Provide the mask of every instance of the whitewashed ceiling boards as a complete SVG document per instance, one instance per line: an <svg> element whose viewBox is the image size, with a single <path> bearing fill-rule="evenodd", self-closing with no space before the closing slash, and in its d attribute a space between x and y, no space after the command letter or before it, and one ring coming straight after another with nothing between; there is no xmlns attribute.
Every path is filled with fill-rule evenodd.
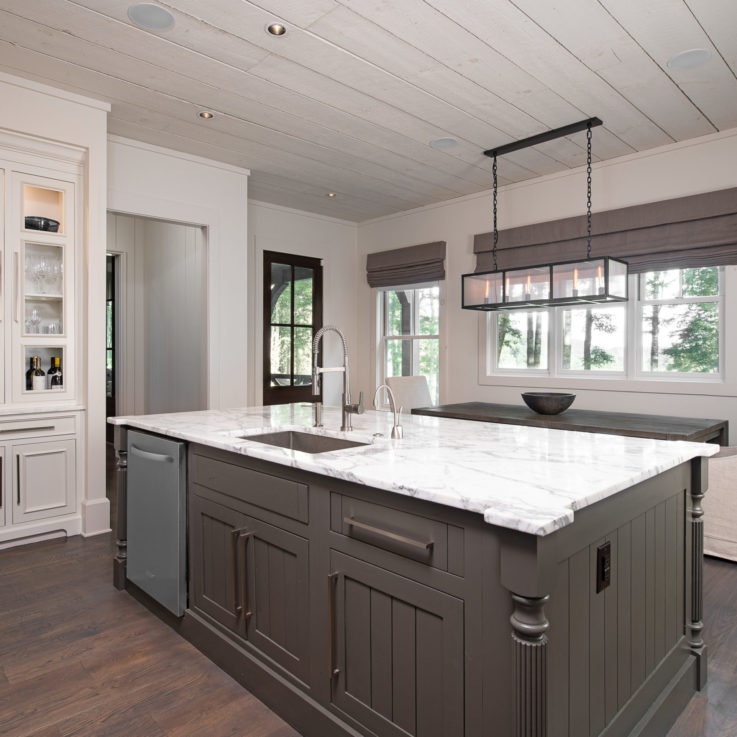
<svg viewBox="0 0 737 737"><path fill-rule="evenodd" d="M595 115L605 122L595 133L594 158L601 160L737 127L737 2L733 0L174 0L158 3L174 15L174 27L154 34L130 23L127 0L0 0L0 69L4 71L112 103L109 132L250 168L249 196L254 199L358 221L489 189L491 162L481 151ZM504 156L500 185L585 164L585 136L577 135ZM700 67L678 70L667 66L674 54L694 48L707 49L712 56ZM286 25L287 33L279 38L266 33L266 26L276 21ZM458 141L452 148L434 148L429 142L446 137ZM216 113L210 121L197 116L204 109Z"/></svg>

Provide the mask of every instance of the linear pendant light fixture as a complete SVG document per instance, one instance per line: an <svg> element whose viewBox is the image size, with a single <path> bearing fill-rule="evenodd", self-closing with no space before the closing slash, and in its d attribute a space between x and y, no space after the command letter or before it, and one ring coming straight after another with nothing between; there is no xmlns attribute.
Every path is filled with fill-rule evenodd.
<svg viewBox="0 0 737 737"><path fill-rule="evenodd" d="M462 308L487 311L566 305L627 301L627 263L609 257L591 258L591 142L592 128L603 123L598 117L588 119L483 152L493 159L493 270L462 275ZM498 269L497 262L497 157L501 155L575 133L583 130L587 130L587 244L586 259L552 263L523 268Z"/></svg>

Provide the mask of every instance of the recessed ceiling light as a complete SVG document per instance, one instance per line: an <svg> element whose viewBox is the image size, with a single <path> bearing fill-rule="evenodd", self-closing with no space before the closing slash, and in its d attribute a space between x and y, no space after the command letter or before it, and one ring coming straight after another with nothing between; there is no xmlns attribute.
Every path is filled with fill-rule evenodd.
<svg viewBox="0 0 737 737"><path fill-rule="evenodd" d="M266 25L266 30L270 35L277 36L284 36L287 32L287 27L280 23L277 22Z"/></svg>
<svg viewBox="0 0 737 737"><path fill-rule="evenodd" d="M458 141L453 138L448 137L444 138L440 138L430 141L430 146L437 149L446 149L451 148L457 145Z"/></svg>
<svg viewBox="0 0 737 737"><path fill-rule="evenodd" d="M683 70L696 68L704 64L710 60L712 55L710 50L702 48L696 48L681 52L668 59L667 66L674 70Z"/></svg>
<svg viewBox="0 0 737 737"><path fill-rule="evenodd" d="M330 198L334 198L338 195L336 193L330 192L325 195Z"/></svg>
<svg viewBox="0 0 737 737"><path fill-rule="evenodd" d="M214 112L204 110L199 112L199 117L203 118L204 119L211 119L215 117Z"/></svg>
<svg viewBox="0 0 737 737"><path fill-rule="evenodd" d="M168 10L152 3L139 3L129 7L127 13L130 20L136 25L146 30L161 32L171 29L174 25L174 17Z"/></svg>

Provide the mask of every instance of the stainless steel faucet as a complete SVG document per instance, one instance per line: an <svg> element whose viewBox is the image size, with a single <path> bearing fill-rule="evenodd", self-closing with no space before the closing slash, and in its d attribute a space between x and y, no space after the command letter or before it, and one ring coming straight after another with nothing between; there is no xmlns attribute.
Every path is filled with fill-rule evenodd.
<svg viewBox="0 0 737 737"><path fill-rule="evenodd" d="M314 337L313 344L313 359L312 392L313 396L320 395L320 374L330 372L343 372L342 415L341 431L352 431L351 414L364 414L363 393L359 392L359 403L351 403L349 368L349 361L347 345L344 335L336 326L327 325L318 330ZM324 334L329 331L337 332L342 342L343 350L343 367L318 367L318 353L319 343ZM322 402L313 402L313 427L322 427Z"/></svg>
<svg viewBox="0 0 737 737"><path fill-rule="evenodd" d="M373 403L375 409L377 406L377 398L381 389L386 388L389 398L391 410L394 414L394 424L391 433L391 438L396 439L401 439L403 436L403 429L399 421L399 415L402 410L401 406L397 409L394 395L392 390L386 383L382 383L377 388L374 396Z"/></svg>

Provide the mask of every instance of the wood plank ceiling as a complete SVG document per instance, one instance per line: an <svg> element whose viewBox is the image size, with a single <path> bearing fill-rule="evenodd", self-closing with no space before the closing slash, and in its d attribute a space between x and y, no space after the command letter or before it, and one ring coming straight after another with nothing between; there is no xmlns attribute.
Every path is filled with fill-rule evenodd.
<svg viewBox="0 0 737 737"><path fill-rule="evenodd" d="M0 0L0 70L111 102L109 129L112 133L251 168L250 198L355 221L360 221L487 189L490 185L490 162L482 150L596 115L605 122L594 134L594 157L601 160L737 127L737 2L733 0L273 0L166 0L159 3L175 16L173 29L155 34L133 26L126 13L131 0ZM505 156L499 163L501 185L583 165L585 160L584 133ZM701 67L677 71L666 64L675 53L694 48L708 49L712 57ZM277 20L289 29L281 38L266 34L265 27ZM446 149L431 148L430 141L452 137L458 144ZM197 115L204 108L216 115L207 122Z"/></svg>

